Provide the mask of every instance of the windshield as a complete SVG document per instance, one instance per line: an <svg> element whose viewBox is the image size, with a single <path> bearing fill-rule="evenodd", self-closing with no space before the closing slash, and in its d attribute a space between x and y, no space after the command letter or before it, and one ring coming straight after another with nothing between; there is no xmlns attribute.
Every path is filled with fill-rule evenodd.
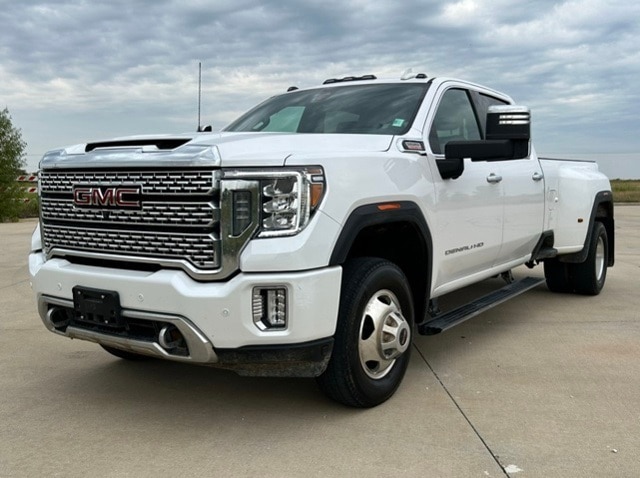
<svg viewBox="0 0 640 478"><path fill-rule="evenodd" d="M406 84L352 85L291 92L271 98L251 110L229 125L222 131L245 132L333 133L342 134L365 134L400 135L407 132L426 92L428 84L415 84Z"/></svg>

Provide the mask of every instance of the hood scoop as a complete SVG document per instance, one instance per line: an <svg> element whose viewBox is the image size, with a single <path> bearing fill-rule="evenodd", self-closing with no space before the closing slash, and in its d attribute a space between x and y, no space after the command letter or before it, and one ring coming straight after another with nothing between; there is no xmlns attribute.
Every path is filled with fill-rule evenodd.
<svg viewBox="0 0 640 478"><path fill-rule="evenodd" d="M89 152L102 149L120 149L125 148L154 147L158 150L172 150L177 148L190 141L192 138L151 138L147 139L141 139L119 140L89 143L85 146L85 152Z"/></svg>

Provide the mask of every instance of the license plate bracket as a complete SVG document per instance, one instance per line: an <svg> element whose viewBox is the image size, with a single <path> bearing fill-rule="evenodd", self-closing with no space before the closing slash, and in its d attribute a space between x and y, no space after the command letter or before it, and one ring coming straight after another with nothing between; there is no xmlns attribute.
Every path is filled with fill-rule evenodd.
<svg viewBox="0 0 640 478"><path fill-rule="evenodd" d="M126 324L122 314L122 310L118 292L78 286L72 288L74 307L74 321L114 329L124 328Z"/></svg>

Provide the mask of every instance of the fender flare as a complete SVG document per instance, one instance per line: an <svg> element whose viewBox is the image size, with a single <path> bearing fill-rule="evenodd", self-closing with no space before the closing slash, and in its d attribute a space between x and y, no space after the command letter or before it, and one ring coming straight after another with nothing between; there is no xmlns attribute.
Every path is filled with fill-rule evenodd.
<svg viewBox="0 0 640 478"><path fill-rule="evenodd" d="M415 304L422 304L420 308L416 307L416 322L420 322L426 311L430 294L433 270L433 247L431 233L423 213L416 203L409 201L394 201L369 204L361 206L352 211L341 230L331 255L329 265L334 266L343 264L348 258L351 250L359 234L364 230L372 226L390 225L394 223L402 223L409 224L414 227L421 241L420 247L424 250L425 264L425 289L420 297L414 297Z"/></svg>
<svg viewBox="0 0 640 478"><path fill-rule="evenodd" d="M612 267L615 261L614 254L615 256L614 215L614 208L612 191L601 191L596 194L590 216L589 224L585 240L583 249L576 253L558 256L558 261L569 263L581 263L585 261L589 252L589 245L591 241L594 225L597 217L597 213L601 205L605 204L610 214L604 224L607 231L608 241L608 267Z"/></svg>

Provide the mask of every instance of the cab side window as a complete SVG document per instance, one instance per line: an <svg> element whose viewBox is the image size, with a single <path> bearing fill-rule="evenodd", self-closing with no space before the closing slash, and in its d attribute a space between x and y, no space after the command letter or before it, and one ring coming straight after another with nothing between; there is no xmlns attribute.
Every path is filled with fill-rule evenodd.
<svg viewBox="0 0 640 478"><path fill-rule="evenodd" d="M444 150L446 143L450 141L469 140L481 140L481 135L477 119L475 114L467 91L460 89L451 89L446 91L441 100L429 133L429 143L434 154L444 154Z"/></svg>

